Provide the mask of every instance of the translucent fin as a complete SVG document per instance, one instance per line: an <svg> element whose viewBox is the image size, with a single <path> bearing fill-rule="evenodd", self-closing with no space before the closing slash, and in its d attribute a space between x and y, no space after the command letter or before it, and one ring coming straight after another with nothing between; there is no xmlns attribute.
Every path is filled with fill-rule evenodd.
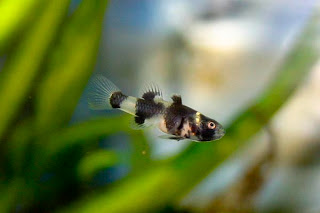
<svg viewBox="0 0 320 213"><path fill-rule="evenodd" d="M137 116L133 118L130 122L130 126L132 129L136 129L136 130L152 127L158 125L160 121L158 117L149 118L142 121L137 122L137 118L139 120L140 117L137 117ZM141 123L142 122L144 123Z"/></svg>
<svg viewBox="0 0 320 213"><path fill-rule="evenodd" d="M121 90L105 77L101 75L95 75L90 81L89 85L88 96L88 103L90 108L96 110L100 110L111 109L112 107L110 104L109 100L111 96L114 92L118 92L121 91Z"/></svg>
<svg viewBox="0 0 320 213"><path fill-rule="evenodd" d="M145 85L143 91L142 98L146 100L154 100L155 98L158 99L162 99L163 101L163 96L162 92L158 86L154 83L150 83Z"/></svg>
<svg viewBox="0 0 320 213"><path fill-rule="evenodd" d="M130 127L135 130L140 130L146 128L148 127L143 124L140 124L136 123L134 119L133 119L131 120L130 121Z"/></svg>
<svg viewBox="0 0 320 213"><path fill-rule="evenodd" d="M177 136L171 135L160 135L159 138L166 139L175 140L179 141L185 139L185 138Z"/></svg>

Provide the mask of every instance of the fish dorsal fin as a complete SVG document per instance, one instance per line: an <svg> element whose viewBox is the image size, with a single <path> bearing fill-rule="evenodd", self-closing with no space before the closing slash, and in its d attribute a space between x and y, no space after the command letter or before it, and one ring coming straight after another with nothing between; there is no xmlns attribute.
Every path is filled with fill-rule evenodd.
<svg viewBox="0 0 320 213"><path fill-rule="evenodd" d="M143 91L142 98L146 100L154 100L155 96L156 97L160 99L163 99L162 91L159 88L155 83L152 83L148 84L144 87Z"/></svg>
<svg viewBox="0 0 320 213"><path fill-rule="evenodd" d="M176 95L176 94L171 97L171 98L173 101L173 103L177 104L182 105L182 100L180 95Z"/></svg>

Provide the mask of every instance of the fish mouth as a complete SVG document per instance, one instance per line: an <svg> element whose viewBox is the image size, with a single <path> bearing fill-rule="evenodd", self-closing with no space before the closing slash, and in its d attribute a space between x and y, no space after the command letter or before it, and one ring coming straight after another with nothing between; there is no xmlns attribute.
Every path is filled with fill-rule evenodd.
<svg viewBox="0 0 320 213"><path fill-rule="evenodd" d="M225 128L224 130L223 128L219 130L219 135L224 136L226 133Z"/></svg>
<svg viewBox="0 0 320 213"><path fill-rule="evenodd" d="M225 135L226 131L224 129L220 129L210 138L201 138L203 139L198 141L205 142L210 142L215 141L220 139Z"/></svg>
<svg viewBox="0 0 320 213"><path fill-rule="evenodd" d="M225 129L222 128L218 130L218 131L214 136L214 140L217 140L222 138L226 133Z"/></svg>

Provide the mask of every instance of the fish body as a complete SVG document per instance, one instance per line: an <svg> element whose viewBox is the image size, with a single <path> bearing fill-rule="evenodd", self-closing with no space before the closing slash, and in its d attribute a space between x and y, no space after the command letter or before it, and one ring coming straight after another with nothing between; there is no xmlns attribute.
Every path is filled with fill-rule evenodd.
<svg viewBox="0 0 320 213"><path fill-rule="evenodd" d="M163 138L178 140L188 139L200 142L217 140L223 137L225 133L225 131L221 124L214 120L189 107L182 104L182 98L178 95L174 95L171 97L172 101L166 101L163 99L161 90L155 86L150 86L146 88L141 98L124 95L113 83L103 76L97 75L92 80L89 87L88 101L90 108L100 110L108 109L112 108L121 110L134 116L132 123L132 128L139 129L151 126L157 126L160 130L166 134Z"/></svg>

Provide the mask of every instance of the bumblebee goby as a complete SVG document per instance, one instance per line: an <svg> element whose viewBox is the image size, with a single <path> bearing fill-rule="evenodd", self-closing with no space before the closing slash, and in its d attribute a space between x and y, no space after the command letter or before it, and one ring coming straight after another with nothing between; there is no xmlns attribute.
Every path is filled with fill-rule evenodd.
<svg viewBox="0 0 320 213"><path fill-rule="evenodd" d="M223 137L225 133L225 131L221 124L215 120L205 116L199 112L189 107L182 104L182 100L180 96L174 95L171 97L172 101L164 101L161 90L156 86L152 85L146 88L141 98L132 97L124 94L108 79L101 75L95 75L92 79L89 85L88 99L89 107L94 110L119 109L134 116L132 123L132 127L136 129L140 129L152 126L156 126L163 132L167 134L159 137L170 139L179 140L188 139L194 141L201 142L217 140Z"/></svg>

